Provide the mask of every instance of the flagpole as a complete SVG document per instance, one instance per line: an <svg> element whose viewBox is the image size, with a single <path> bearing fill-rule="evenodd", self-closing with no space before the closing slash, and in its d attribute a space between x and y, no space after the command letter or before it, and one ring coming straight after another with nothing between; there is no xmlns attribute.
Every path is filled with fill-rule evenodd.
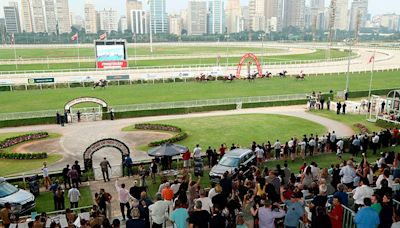
<svg viewBox="0 0 400 228"><path fill-rule="evenodd" d="M16 51L15 44L15 37L13 32L12 37L12 42L14 53L15 60L16 70L18 70L18 63Z"/></svg>
<svg viewBox="0 0 400 228"><path fill-rule="evenodd" d="M369 104L371 101L371 97L372 87L372 83L374 71L375 59L376 49L375 47L372 58L373 62L372 60L372 65L370 77L369 89L368 100ZM369 119L371 119L372 115L372 110L370 110L369 113ZM372 107L372 104L371 105Z"/></svg>
<svg viewBox="0 0 400 228"><path fill-rule="evenodd" d="M79 41L79 35L77 36L77 40L78 54L78 67L80 68L81 67L80 60L80 56Z"/></svg>

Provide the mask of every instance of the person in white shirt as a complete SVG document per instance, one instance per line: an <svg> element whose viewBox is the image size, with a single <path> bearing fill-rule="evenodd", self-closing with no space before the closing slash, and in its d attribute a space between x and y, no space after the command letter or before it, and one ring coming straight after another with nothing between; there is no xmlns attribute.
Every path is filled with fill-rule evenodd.
<svg viewBox="0 0 400 228"><path fill-rule="evenodd" d="M77 208L78 206L78 205L80 194L79 190L77 189L75 185L73 185L71 189L68 192L68 196L70 203L70 207L73 208Z"/></svg>
<svg viewBox="0 0 400 228"><path fill-rule="evenodd" d="M310 138L309 143L310 152L310 156L313 156L314 151L316 144L316 142L314 138Z"/></svg>
<svg viewBox="0 0 400 228"><path fill-rule="evenodd" d="M341 138L336 144L337 148L337 154L335 154L339 156L343 153L344 143L344 142Z"/></svg>
<svg viewBox="0 0 400 228"><path fill-rule="evenodd" d="M153 223L153 227L162 227L164 223L166 220L166 214L168 210L169 206L168 205L165 201L163 201L161 194L157 193L156 196L156 202L148 207L149 209L149 214Z"/></svg>
<svg viewBox="0 0 400 228"><path fill-rule="evenodd" d="M368 185L368 179L364 178L361 178L359 185L359 187L355 188L353 191L353 197L356 210L357 213L358 209L358 208L363 206L364 204L364 198L372 198L370 197L374 194L374 190L370 187Z"/></svg>
<svg viewBox="0 0 400 228"><path fill-rule="evenodd" d="M294 156L295 152L294 147L294 141L292 137L291 139L288 143L289 154L291 158L292 162L294 160Z"/></svg>
<svg viewBox="0 0 400 228"><path fill-rule="evenodd" d="M344 184L349 188L353 189L354 187L354 179L356 176L356 172L353 166L353 162L350 160L348 160L347 163L347 165L342 168L341 169L339 175L342 176L342 180L341 180L343 184Z"/></svg>
<svg viewBox="0 0 400 228"><path fill-rule="evenodd" d="M198 143L195 148L193 150L193 158L196 159L200 159L201 157L201 152L202 150L200 146L199 145Z"/></svg>
<svg viewBox="0 0 400 228"><path fill-rule="evenodd" d="M299 144L301 149L301 153L302 159L305 159L305 152L307 143L303 140L303 142L302 140Z"/></svg>
<svg viewBox="0 0 400 228"><path fill-rule="evenodd" d="M376 153L379 141L379 137L377 133L374 132L372 138L372 144L373 154L375 155Z"/></svg>
<svg viewBox="0 0 400 228"><path fill-rule="evenodd" d="M257 163L258 165L262 164L262 163L264 159L264 152L258 145L255 150L255 153L257 157Z"/></svg>
<svg viewBox="0 0 400 228"><path fill-rule="evenodd" d="M47 190L51 184L51 180L50 179L48 170L47 165L47 163L45 162L43 162L43 167L42 169L44 181L44 184L46 188Z"/></svg>
<svg viewBox="0 0 400 228"><path fill-rule="evenodd" d="M179 180L175 180L173 184L172 184L170 188L171 188L172 191L173 189L173 193L176 194L179 190L181 184L177 181Z"/></svg>
<svg viewBox="0 0 400 228"><path fill-rule="evenodd" d="M382 180L386 179L388 182L388 187L392 188L393 184L394 184L393 181L393 177L394 176L390 175L390 171L389 169L385 169L383 173L384 174L379 175L379 176L376 182L376 186L377 188L381 188L381 184Z"/></svg>
<svg viewBox="0 0 400 228"><path fill-rule="evenodd" d="M222 187L218 184L216 184L214 188L211 188L208 194L208 197L211 201L213 197L221 193L222 191Z"/></svg>
<svg viewBox="0 0 400 228"><path fill-rule="evenodd" d="M277 141L276 139L276 141L273 146L275 150L275 159L279 159L280 157L281 148L281 144L278 139Z"/></svg>
<svg viewBox="0 0 400 228"><path fill-rule="evenodd" d="M199 198L194 201L201 201L202 203L202 205L201 210L205 210L205 211L209 212L210 215L212 215L212 212L213 204L210 198L205 196L206 195L204 189L199 190L200 198Z"/></svg>
<svg viewBox="0 0 400 228"><path fill-rule="evenodd" d="M115 187L118 193L121 213L123 218L123 222L125 219L125 214L124 209L126 206L127 210L127 214L128 218L131 218L130 211L130 207L129 200L133 199L133 197L132 197L127 189L125 189L125 185L126 184L122 183L120 188L118 185L118 178L115 183Z"/></svg>

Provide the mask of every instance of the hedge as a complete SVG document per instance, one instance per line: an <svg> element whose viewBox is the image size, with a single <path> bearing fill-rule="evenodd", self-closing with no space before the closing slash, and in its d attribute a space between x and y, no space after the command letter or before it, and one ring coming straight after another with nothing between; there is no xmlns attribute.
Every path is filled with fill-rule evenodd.
<svg viewBox="0 0 400 228"><path fill-rule="evenodd" d="M46 152L30 153L14 153L4 152L0 152L0 158L7 159L23 160L36 159L40 159L47 158L48 156Z"/></svg>
<svg viewBox="0 0 400 228"><path fill-rule="evenodd" d="M16 137L7 138L2 141L0 141L0 148L5 148L13 146L20 143L32 140L45 138L49 137L49 134L46 132L39 132L37 133L31 133L23 135L15 136Z"/></svg>
<svg viewBox="0 0 400 228"><path fill-rule="evenodd" d="M349 94L349 98L367 97L368 97L369 93L369 91L351 91L350 89ZM395 89L376 89L378 90L373 90L372 89L371 94L378 95L386 95L391 91Z"/></svg>
<svg viewBox="0 0 400 228"><path fill-rule="evenodd" d="M26 119L20 119L10 120L0 121L0 128L7 127L27 126L32 125L38 125L51 124L55 124L56 122L56 117L54 114L54 117L32 118Z"/></svg>
<svg viewBox="0 0 400 228"><path fill-rule="evenodd" d="M188 137L188 135L185 131L184 133L181 128L170 125L162 124L155 124L146 123L142 124L135 124L135 129L151 130L168 131L173 132L177 132L179 133L170 138L164 140L154 141L149 143L148 145L149 147L153 147L161 145L167 143L173 143L181 141Z"/></svg>

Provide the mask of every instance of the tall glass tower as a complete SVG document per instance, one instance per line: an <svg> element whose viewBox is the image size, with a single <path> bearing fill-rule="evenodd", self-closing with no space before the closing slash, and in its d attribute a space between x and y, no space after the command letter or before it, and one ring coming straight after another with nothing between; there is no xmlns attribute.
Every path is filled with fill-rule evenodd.
<svg viewBox="0 0 400 228"><path fill-rule="evenodd" d="M168 15L166 11L166 0L150 0L149 3L150 8L150 12L149 16L151 17L149 21L150 23L151 21L151 29L154 34L163 33L168 33L169 31Z"/></svg>

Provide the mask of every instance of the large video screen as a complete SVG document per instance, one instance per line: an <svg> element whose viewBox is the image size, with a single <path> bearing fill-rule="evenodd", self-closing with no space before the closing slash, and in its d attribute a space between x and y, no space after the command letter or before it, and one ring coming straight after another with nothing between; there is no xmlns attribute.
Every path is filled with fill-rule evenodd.
<svg viewBox="0 0 400 228"><path fill-rule="evenodd" d="M125 60L125 50L124 45L121 45L118 44L114 45L96 45L96 51L97 57L96 55L97 61L98 62L102 62L117 61L121 61Z"/></svg>

